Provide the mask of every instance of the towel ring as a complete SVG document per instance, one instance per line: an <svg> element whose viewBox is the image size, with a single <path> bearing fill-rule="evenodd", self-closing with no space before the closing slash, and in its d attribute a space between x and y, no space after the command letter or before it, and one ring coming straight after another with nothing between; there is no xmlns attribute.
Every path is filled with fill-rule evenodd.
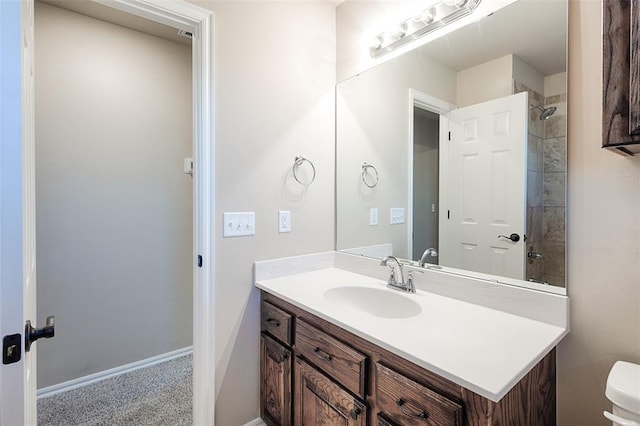
<svg viewBox="0 0 640 426"><path fill-rule="evenodd" d="M377 169L372 165L365 162L363 162L362 167L362 181L367 187L372 188L376 187L378 183L379 179L379 177ZM375 174L375 182L371 184L367 182L366 177L369 173L368 169L372 169Z"/></svg>
<svg viewBox="0 0 640 426"><path fill-rule="evenodd" d="M292 173L295 180L302 185L307 186L313 183L315 179L316 175L316 171L315 167L312 162L308 159L301 156L296 156L295 159L294 164L292 168ZM304 181L299 178L297 174L297 170L299 166L300 166L305 162L309 163L312 169L312 176L308 181Z"/></svg>

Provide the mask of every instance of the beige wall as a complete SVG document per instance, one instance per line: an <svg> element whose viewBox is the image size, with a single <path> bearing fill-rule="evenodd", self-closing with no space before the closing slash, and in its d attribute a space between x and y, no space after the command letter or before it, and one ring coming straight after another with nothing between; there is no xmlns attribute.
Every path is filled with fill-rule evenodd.
<svg viewBox="0 0 640 426"><path fill-rule="evenodd" d="M557 365L558 403L558 424L567 426L580 425L611 424L602 417L602 411L610 406L604 395L607 374L615 360L621 359L640 363L640 218L638 214L640 210L640 159L626 158L601 149L601 105L602 101L601 36L593 29L601 26L600 2L592 0L572 0L570 4L569 25L569 91L568 255L568 289L571 300L571 334L559 345ZM359 34L358 28L352 28L352 33L343 30L338 40L339 45L350 46ZM338 75L345 74L338 62ZM349 70L357 69L357 65L349 64Z"/></svg>
<svg viewBox="0 0 640 426"><path fill-rule="evenodd" d="M511 95L513 86L513 63L514 59L513 55L507 55L497 59L486 62L461 71L457 73L457 97L455 103L457 107L463 107L473 105L481 102Z"/></svg>
<svg viewBox="0 0 640 426"><path fill-rule="evenodd" d="M568 289L571 300L571 334L560 344L558 352L558 418L561 425L595 424L610 425L602 416L602 410L610 406L604 395L607 374L614 362L619 359L640 363L640 163L640 159L624 157L601 149L602 62L601 35L596 29L601 25L601 3L593 0L572 0L570 4L569 16L568 143Z"/></svg>
<svg viewBox="0 0 640 426"><path fill-rule="evenodd" d="M36 149L38 318L42 324L47 315L56 315L56 338L38 344L38 387L45 387L192 345L192 180L183 173L183 158L191 156L191 53L188 47L63 10L46 4L36 3L35 29Z"/></svg>
<svg viewBox="0 0 640 426"><path fill-rule="evenodd" d="M229 2L198 2L215 12L215 121L216 153L215 175L216 183L216 303L216 425L241 425L258 417L259 367L259 294L253 285L253 261L334 249L334 105L335 65L335 5L329 2ZM225 211L256 211L256 235L252 237L222 238L222 216ZM302 155L314 162L317 172L316 181L306 188L292 180L291 169L296 155ZM291 210L292 233L278 234L277 223L278 210Z"/></svg>

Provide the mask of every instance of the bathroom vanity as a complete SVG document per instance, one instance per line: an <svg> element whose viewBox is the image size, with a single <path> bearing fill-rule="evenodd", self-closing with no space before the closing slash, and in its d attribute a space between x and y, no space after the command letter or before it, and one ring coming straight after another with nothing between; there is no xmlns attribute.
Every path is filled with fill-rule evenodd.
<svg viewBox="0 0 640 426"><path fill-rule="evenodd" d="M555 346L566 334L567 298L563 296L524 291L523 305L534 305L518 314L499 310L497 304L514 299L514 295L523 289L501 288L477 282L477 304L454 296L462 278L425 270L416 280L417 293L405 294L388 288L384 280L371 276L386 271L370 260L338 253L331 253L304 273L312 263L306 258L307 267L295 267L292 274L271 261L256 263L256 286L261 289L261 417L268 425L339 425L496 425L500 424L555 425ZM532 317L534 309L556 317L549 324ZM357 269L374 272L368 275L354 272L353 265ZM350 270L343 269L345 260L352 263Z"/></svg>

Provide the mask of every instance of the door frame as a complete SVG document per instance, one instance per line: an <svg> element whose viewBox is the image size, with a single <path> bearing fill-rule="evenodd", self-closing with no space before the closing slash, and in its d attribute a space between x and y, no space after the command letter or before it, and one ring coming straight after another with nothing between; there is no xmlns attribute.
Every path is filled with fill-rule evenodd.
<svg viewBox="0 0 640 426"><path fill-rule="evenodd" d="M193 113L194 213L193 291L193 424L213 424L215 404L215 284L214 265L214 190L214 135L213 58L212 54L214 23L213 12L195 5L177 0L91 0L103 5L192 33L192 70L193 80L192 91Z"/></svg>
<svg viewBox="0 0 640 426"><path fill-rule="evenodd" d="M414 107L435 113L440 115L442 124L442 118L451 111L457 108L455 105L410 87L409 91L408 114L408 163L409 167L407 167L408 173L407 177L408 181L407 208L406 216L407 224L407 253L409 258L413 260L413 195L414 185L413 181L414 143ZM443 135L448 131L441 124L439 132L439 147L440 157L439 162L442 158L443 140Z"/></svg>
<svg viewBox="0 0 640 426"><path fill-rule="evenodd" d="M213 12L190 3L177 0L90 0L106 6L192 33L192 74L194 184L193 291L193 424L213 424L215 405L215 325L214 222L215 192L214 177L214 115L213 32ZM23 120L22 138L23 196L26 200L34 195L31 190L35 184L34 161L34 120ZM27 225L35 223L35 208L23 208L22 213L22 251L25 255L22 261L25 269L32 264L35 268L35 254L31 260L26 254L35 252L35 228ZM35 388L24 388L25 421L29 425L35 417ZM28 117L35 105L33 91L22 91L22 113ZM29 19L32 27L34 10L33 1L28 1L22 11L23 19ZM23 64L21 77L24 84L32 78L33 59L31 63ZM28 277L23 275L23 288ZM3 387L7 377L3 375L2 380ZM30 302L24 301L25 306Z"/></svg>

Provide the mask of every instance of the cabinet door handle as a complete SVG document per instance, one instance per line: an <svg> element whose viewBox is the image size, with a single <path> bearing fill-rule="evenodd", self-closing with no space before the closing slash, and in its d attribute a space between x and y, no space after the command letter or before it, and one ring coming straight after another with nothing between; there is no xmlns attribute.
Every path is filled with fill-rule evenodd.
<svg viewBox="0 0 640 426"><path fill-rule="evenodd" d="M429 416L428 412L424 410L418 413L414 413L409 410L405 407L406 401L401 398L399 398L396 402L397 405L402 412L403 413L408 416L414 418L422 420L426 420Z"/></svg>
<svg viewBox="0 0 640 426"><path fill-rule="evenodd" d="M362 413L362 410L358 407L356 407L350 411L351 418L354 420L357 420L358 416Z"/></svg>
<svg viewBox="0 0 640 426"><path fill-rule="evenodd" d="M276 319L272 318L267 318L266 321L271 325L276 326L274 327L279 327L280 325L280 321Z"/></svg>
<svg viewBox="0 0 640 426"><path fill-rule="evenodd" d="M322 350L318 347L316 347L314 351L315 355L319 358L328 361L332 361L332 356L326 352Z"/></svg>

